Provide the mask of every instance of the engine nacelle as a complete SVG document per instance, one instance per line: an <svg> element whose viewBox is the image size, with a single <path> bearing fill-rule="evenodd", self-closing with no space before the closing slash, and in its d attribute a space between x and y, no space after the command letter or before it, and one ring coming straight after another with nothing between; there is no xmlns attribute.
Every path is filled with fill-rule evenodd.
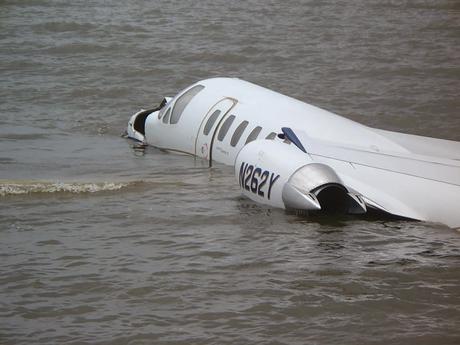
<svg viewBox="0 0 460 345"><path fill-rule="evenodd" d="M349 213L358 214L366 212L366 206L361 196L355 193L350 193L334 170L325 164L315 163L309 155L303 152L293 144L287 143L278 139L272 140L260 140L251 142L242 148L237 157L235 164L235 172L240 186L244 195L257 202L276 207L294 210L315 211L321 211L333 213Z"/></svg>

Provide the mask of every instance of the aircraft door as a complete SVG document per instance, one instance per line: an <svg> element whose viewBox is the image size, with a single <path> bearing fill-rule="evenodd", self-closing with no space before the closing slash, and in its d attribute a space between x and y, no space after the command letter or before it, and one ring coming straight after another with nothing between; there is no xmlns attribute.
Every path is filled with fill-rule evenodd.
<svg viewBox="0 0 460 345"><path fill-rule="evenodd" d="M217 103L208 111L201 124L198 132L196 137L195 148L195 155L204 159L208 160L212 159L212 146L216 131L222 121L234 106L238 102L234 99L230 98L224 98Z"/></svg>

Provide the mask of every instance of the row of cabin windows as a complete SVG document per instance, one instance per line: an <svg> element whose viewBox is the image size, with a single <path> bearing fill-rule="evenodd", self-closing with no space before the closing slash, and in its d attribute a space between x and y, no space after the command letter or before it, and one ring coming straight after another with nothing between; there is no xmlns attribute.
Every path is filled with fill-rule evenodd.
<svg viewBox="0 0 460 345"><path fill-rule="evenodd" d="M235 148L245 130L249 124L249 122L245 120L240 123L235 130L230 141L230 145ZM235 119L235 115L230 115L224 122L221 127L218 134L217 138L219 141L223 141ZM207 122L204 128L203 133L204 135L208 135L221 112L220 110L217 110L212 113ZM258 126L251 131L246 140L245 145L252 141L256 140L262 130L262 127ZM272 140L278 135L274 132L271 132L266 138Z"/></svg>
<svg viewBox="0 0 460 345"><path fill-rule="evenodd" d="M204 85L195 85L180 96L176 101L173 107L166 107L161 110L158 116L160 120L162 117L162 122L166 124L177 124L185 108L188 104L200 91L204 89ZM249 123L249 122L245 120L239 124L232 136L230 143L232 147L236 146ZM231 115L225 120L220 129L218 135L218 140L222 142L235 119L235 115ZM204 135L208 135L213 127L221 112L220 110L215 110L208 120L204 128L203 133ZM257 125L251 132L247 138L246 143L256 140L263 128ZM276 132L272 132L265 138L272 140L276 137Z"/></svg>

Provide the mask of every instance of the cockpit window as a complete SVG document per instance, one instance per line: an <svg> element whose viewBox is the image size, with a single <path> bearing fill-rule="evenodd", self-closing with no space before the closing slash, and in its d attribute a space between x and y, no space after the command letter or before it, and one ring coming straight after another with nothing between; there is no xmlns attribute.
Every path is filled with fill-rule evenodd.
<svg viewBox="0 0 460 345"><path fill-rule="evenodd" d="M226 119L222 125L218 134L218 139L219 141L223 141L224 138L233 122L235 118L235 117L233 114Z"/></svg>
<svg viewBox="0 0 460 345"><path fill-rule="evenodd" d="M244 121L240 123L240 124L236 129L231 139L231 141L230 143L232 147L235 147L240 139L242 135L248 124L248 121Z"/></svg>
<svg viewBox="0 0 460 345"><path fill-rule="evenodd" d="M255 127L249 135L247 139L245 144L247 144L252 141L253 141L257 138L260 133L262 129L262 127L258 126L256 127Z"/></svg>
<svg viewBox="0 0 460 345"><path fill-rule="evenodd" d="M162 122L166 124L169 123L170 116L171 112L171 108L169 108L164 116L162 120Z"/></svg>
<svg viewBox="0 0 460 345"><path fill-rule="evenodd" d="M159 106L159 107L154 110L155 111L159 110L158 117L158 119L161 119L162 115L164 114L167 107L166 106L168 102L168 100L165 96L161 102Z"/></svg>
<svg viewBox="0 0 460 345"><path fill-rule="evenodd" d="M171 116L170 123L173 124L177 124L180 119L185 108L192 99L194 97L203 89L204 89L204 86L200 85L196 85L187 91L178 98L175 103Z"/></svg>
<svg viewBox="0 0 460 345"><path fill-rule="evenodd" d="M158 116L158 120L159 118L160 120L165 113L167 109L171 109L169 108L171 107L163 106L159 112Z"/></svg>
<svg viewBox="0 0 460 345"><path fill-rule="evenodd" d="M209 118L204 128L203 133L204 135L208 135L210 131L214 124L221 112L220 110L215 110Z"/></svg>

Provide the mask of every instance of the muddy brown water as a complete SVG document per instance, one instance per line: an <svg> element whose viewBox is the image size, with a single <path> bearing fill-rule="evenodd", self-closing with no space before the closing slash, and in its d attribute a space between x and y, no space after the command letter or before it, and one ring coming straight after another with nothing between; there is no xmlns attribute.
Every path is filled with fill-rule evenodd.
<svg viewBox="0 0 460 345"><path fill-rule="evenodd" d="M212 169L190 157L168 154L149 148L141 151L120 136L132 112L155 105L165 97L200 79L215 76L239 77L324 108L370 126L460 141L460 7L457 0L423 1L204 1L71 1L2 1L0 8L0 344L460 344L460 233L439 224L385 219L352 218L306 218L255 204L241 196L231 168L216 164Z"/></svg>

